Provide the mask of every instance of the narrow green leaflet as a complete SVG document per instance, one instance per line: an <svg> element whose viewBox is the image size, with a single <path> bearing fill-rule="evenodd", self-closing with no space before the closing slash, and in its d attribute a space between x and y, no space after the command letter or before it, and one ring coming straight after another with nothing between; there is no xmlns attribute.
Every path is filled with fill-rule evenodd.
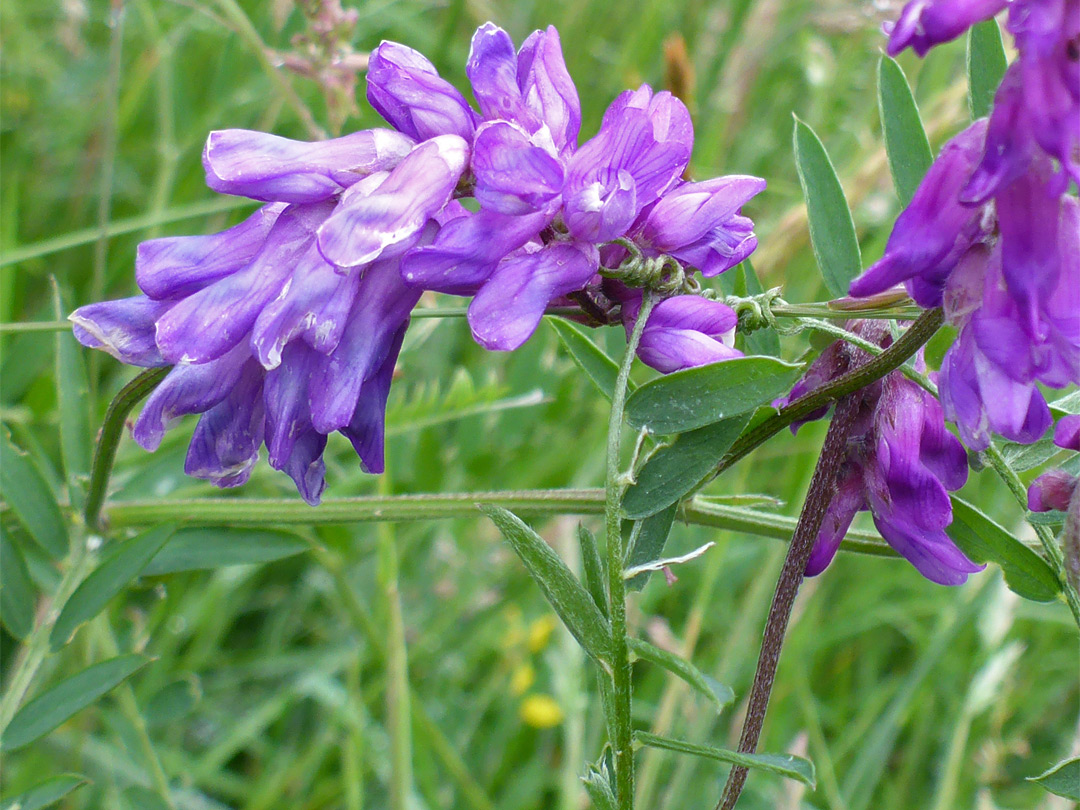
<svg viewBox="0 0 1080 810"><path fill-rule="evenodd" d="M669 434L682 433L750 412L787 392L801 371L801 366L787 363L771 357L743 357L674 372L647 382L629 396L626 403L626 420L636 428L646 428L654 434Z"/></svg>
<svg viewBox="0 0 1080 810"><path fill-rule="evenodd" d="M974 120L988 115L992 106L994 95L1008 66L999 27L995 19L990 19L973 26L969 31L967 41L967 64L969 109Z"/></svg>
<svg viewBox="0 0 1080 810"><path fill-rule="evenodd" d="M102 561L75 590L64 606L50 634L50 647L54 652L62 648L70 639L80 625L95 617L110 600L136 579L176 530L176 526L164 525L149 530L132 539L117 545L111 555Z"/></svg>
<svg viewBox="0 0 1080 810"><path fill-rule="evenodd" d="M899 64L887 55L882 55L878 68L878 98L887 156L895 188L902 204L908 206L919 184L933 160L931 148L920 118L917 106L905 76Z"/></svg>
<svg viewBox="0 0 1080 810"><path fill-rule="evenodd" d="M56 373L55 380L58 404L60 441L66 479L76 507L80 507L86 480L89 474L91 459L91 441L94 434L90 429L89 408L89 390L87 374L81 350L70 331L56 333L54 337ZM54 312L57 320L64 320L65 313L59 288L55 278L51 278L53 289Z"/></svg>
<svg viewBox="0 0 1080 810"><path fill-rule="evenodd" d="M23 706L14 716L0 740L0 750L8 751L20 748L32 742L56 728L75 714L93 703L148 663L150 659L141 655L131 654L110 659L91 666L51 687Z"/></svg>
<svg viewBox="0 0 1080 810"><path fill-rule="evenodd" d="M234 565L267 563L298 554L308 550L308 544L296 535L280 531L232 528L191 528L177 531L145 568L142 573L146 576L168 574L183 571L210 569Z"/></svg>
<svg viewBox="0 0 1080 810"><path fill-rule="evenodd" d="M699 486L708 477L748 423L748 415L725 420L679 435L671 445L659 449L648 459L636 476L636 483L625 491L622 507L627 517L634 519L645 518L668 507Z"/></svg>
<svg viewBox="0 0 1080 810"><path fill-rule="evenodd" d="M578 641L586 652L602 663L610 662L612 641L610 626L589 594L562 560L540 536L512 513L499 507L480 505L480 510L492 520L520 558L570 632Z"/></svg>
<svg viewBox="0 0 1080 810"><path fill-rule="evenodd" d="M602 760L599 766L591 763L587 765L585 775L581 777L586 791L590 799L593 810L616 810L617 802L612 788L611 777L606 764Z"/></svg>
<svg viewBox="0 0 1080 810"><path fill-rule="evenodd" d="M143 712L146 723L153 725L163 725L177 721L189 714L200 701L202 694L201 683L196 675L190 674L186 677L167 684L150 697Z"/></svg>
<svg viewBox="0 0 1080 810"><path fill-rule="evenodd" d="M33 539L54 559L60 560L66 555L69 543L66 526L59 507L51 490L37 467L30 458L19 451L11 442L5 431L0 430L0 493L7 502L20 522Z"/></svg>
<svg viewBox="0 0 1080 810"><path fill-rule="evenodd" d="M1049 792L1074 801L1080 801L1080 758L1071 758L1055 765L1039 776L1029 777L1028 781L1034 781Z"/></svg>
<svg viewBox="0 0 1080 810"><path fill-rule="evenodd" d="M794 147L797 169L807 207L809 229L812 248L827 288L833 297L847 296L850 283L861 271L861 257L854 224L841 183L822 143L810 127L796 117L794 132Z"/></svg>
<svg viewBox="0 0 1080 810"><path fill-rule="evenodd" d="M1050 566L1037 554L976 508L957 497L952 497L953 522L946 529L947 534L967 556L976 562L994 562L1002 568L1006 582L1012 590L1021 596L1032 601L1045 602L1054 600L1060 591L1060 585Z"/></svg>
<svg viewBox="0 0 1080 810"><path fill-rule="evenodd" d="M624 568L632 568L657 559L662 555L678 508L677 503L638 522L631 533L635 540L627 555ZM642 573L626 581L627 589L633 591L642 589L648 581L649 573Z"/></svg>
<svg viewBox="0 0 1080 810"><path fill-rule="evenodd" d="M596 387L598 391L610 401L614 390L618 373L618 364L605 353L576 325L560 318L550 318L549 322L552 326L571 357Z"/></svg>
<svg viewBox="0 0 1080 810"><path fill-rule="evenodd" d="M80 787L90 782L86 777L76 774L63 774L44 781L26 791L7 798L0 802L0 810L40 810L56 803Z"/></svg>
<svg viewBox="0 0 1080 810"><path fill-rule="evenodd" d="M748 768L767 772L797 781L815 790L816 780L815 770L812 762L804 758L789 755L767 754L744 754L733 751L668 738L637 730L635 740L646 746L707 758Z"/></svg>
<svg viewBox="0 0 1080 810"><path fill-rule="evenodd" d="M606 618L608 614L607 595L605 587L606 579L604 565L593 534L583 524L579 524L577 529L582 565L584 582L586 589L601 612Z"/></svg>
<svg viewBox="0 0 1080 810"><path fill-rule="evenodd" d="M639 658L655 664L677 676L714 703L718 712L734 701L734 694L731 689L702 672L690 662L679 656L657 647L641 639L631 638L629 644L631 652Z"/></svg>
<svg viewBox="0 0 1080 810"><path fill-rule="evenodd" d="M0 527L0 620L11 635L19 639L24 639L33 629L36 592L21 552Z"/></svg>

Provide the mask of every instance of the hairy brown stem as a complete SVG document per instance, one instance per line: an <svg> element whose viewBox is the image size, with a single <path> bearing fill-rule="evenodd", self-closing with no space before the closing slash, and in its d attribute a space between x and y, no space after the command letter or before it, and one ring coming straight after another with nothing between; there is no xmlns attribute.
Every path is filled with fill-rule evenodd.
<svg viewBox="0 0 1080 810"><path fill-rule="evenodd" d="M847 440L859 408L860 397L852 396L843 399L837 404L808 493L779 577L764 631L762 645L738 749L739 753L754 753L757 749L786 631L796 596L804 578L804 574L811 552L835 490L837 477L846 453ZM722 797L717 806L718 810L732 810L742 792L748 773L746 768L735 766L731 771Z"/></svg>

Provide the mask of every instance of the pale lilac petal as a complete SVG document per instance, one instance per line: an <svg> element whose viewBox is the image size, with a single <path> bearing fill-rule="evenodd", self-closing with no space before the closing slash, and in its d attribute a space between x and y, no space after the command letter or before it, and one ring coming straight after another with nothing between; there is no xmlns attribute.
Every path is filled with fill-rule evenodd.
<svg viewBox="0 0 1080 810"><path fill-rule="evenodd" d="M283 349L288 342L303 334L309 345L324 354L329 353L337 344L345 328L360 282L360 274L343 275L324 260L313 243L298 261L288 285L282 293L259 313L252 330L251 343L252 352L266 369L272 369L280 364Z"/></svg>
<svg viewBox="0 0 1080 810"><path fill-rule="evenodd" d="M413 249L403 257L401 266L403 279L407 284L423 289L459 295L473 295L494 271L499 261L537 236L550 219L544 211L518 217L482 210L477 213L455 219L444 225L438 233L433 244Z"/></svg>
<svg viewBox="0 0 1080 810"><path fill-rule="evenodd" d="M247 481L258 458L258 452L264 437L263 371L257 362L247 361L239 378L224 400L203 413L195 429L187 454L184 470L187 475L207 480L222 488L239 486Z"/></svg>
<svg viewBox="0 0 1080 810"><path fill-rule="evenodd" d="M320 203L304 206L292 206L281 214L267 238L261 251L247 267L210 285L179 302L157 321L157 343L166 359L174 363L202 363L218 358L247 336L263 308L281 293L288 281L294 266L314 243L316 229L333 207L333 203Z"/></svg>
<svg viewBox="0 0 1080 810"><path fill-rule="evenodd" d="M534 333L542 318L545 310L553 299L584 287L593 276L599 265L599 257L595 246L581 243L549 245L533 253L520 253L504 259L473 300L467 314L474 338L485 348L506 351L518 348Z"/></svg>
<svg viewBox="0 0 1080 810"><path fill-rule="evenodd" d="M400 133L385 129L364 130L331 140L314 142L300 142L262 132L232 129L212 132L208 138L203 156L208 186L215 191L271 202L312 203L332 197L370 173L392 169L409 153L414 144L412 139Z"/></svg>
<svg viewBox="0 0 1080 810"><path fill-rule="evenodd" d="M283 202L264 206L238 225L216 234L199 236L166 237L144 241L138 245L135 264L136 282L143 292L154 299L173 299L187 296L212 283L243 268L257 255L276 220L286 206Z"/></svg>
<svg viewBox="0 0 1080 810"><path fill-rule="evenodd" d="M153 301L145 295L128 298L96 303L81 307L69 315L75 338L85 347L101 349L127 364L145 367L167 365L155 342L155 325L158 319L167 312L174 302Z"/></svg>
<svg viewBox="0 0 1080 810"><path fill-rule="evenodd" d="M555 146L563 156L571 153L576 147L581 122L580 101L574 84L565 65L559 35L554 26L549 26L546 30L533 32L523 44L518 56L518 79L526 107L548 128Z"/></svg>
<svg viewBox="0 0 1080 810"><path fill-rule="evenodd" d="M443 134L454 134L470 140L475 130L476 116L461 93L448 82L440 77L434 65L417 51L397 43L384 41L370 55L367 76L367 98L374 108L396 129L417 141L423 141Z"/></svg>
<svg viewBox="0 0 1080 810"><path fill-rule="evenodd" d="M536 123L534 118L525 106L518 80L518 60L512 39L507 32L489 21L477 29L472 40L466 71L484 118L489 120L498 119L513 121L532 131Z"/></svg>
<svg viewBox="0 0 1080 810"><path fill-rule="evenodd" d="M736 214L728 218L707 233L697 241L671 251L671 255L692 266L698 268L704 277L713 277L736 266L747 258L756 249L758 242L753 230L753 222L748 218Z"/></svg>
<svg viewBox="0 0 1080 810"><path fill-rule="evenodd" d="M652 246L661 252L668 253L694 243L736 214L742 206L766 187L766 181L757 177L732 175L701 182L684 183L665 193L651 209L642 227L642 237Z"/></svg>
<svg viewBox="0 0 1080 810"><path fill-rule="evenodd" d="M140 446L149 451L156 450L170 424L180 416L207 411L225 399L237 383L250 357L246 345L240 345L216 360L198 365L176 365L149 396L133 428L133 437Z"/></svg>
<svg viewBox="0 0 1080 810"><path fill-rule="evenodd" d="M545 209L561 193L563 182L563 168L561 163L544 149L532 143L528 134L518 126L504 121L481 125L473 146L472 168L476 178L475 197L485 209L508 215L522 215Z"/></svg>
<svg viewBox="0 0 1080 810"><path fill-rule="evenodd" d="M383 256L398 255L416 242L426 223L449 201L468 162L469 145L457 135L443 135L424 142L412 151L375 191L368 194L349 194L320 227L318 233L318 248L327 261L341 268L353 268L367 264Z"/></svg>

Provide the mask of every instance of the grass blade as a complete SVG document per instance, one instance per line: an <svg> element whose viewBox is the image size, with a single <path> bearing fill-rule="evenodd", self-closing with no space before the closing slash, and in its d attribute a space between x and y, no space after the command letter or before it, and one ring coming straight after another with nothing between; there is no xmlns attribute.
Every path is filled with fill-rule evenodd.
<svg viewBox="0 0 1080 810"><path fill-rule="evenodd" d="M7 502L19 521L34 540L55 560L62 559L67 553L69 540L65 523L53 493L39 470L30 457L20 452L10 441L4 431L0 431L0 493Z"/></svg>

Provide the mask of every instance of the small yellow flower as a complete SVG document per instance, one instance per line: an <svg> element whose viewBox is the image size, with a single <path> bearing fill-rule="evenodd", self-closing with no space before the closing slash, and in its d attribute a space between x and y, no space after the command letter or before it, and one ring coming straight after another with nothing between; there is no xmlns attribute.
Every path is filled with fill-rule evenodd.
<svg viewBox="0 0 1080 810"><path fill-rule="evenodd" d="M563 711L555 699L548 695L540 694L533 694L525 698L520 707L520 716L527 725L540 729L552 728L562 723L564 716Z"/></svg>
<svg viewBox="0 0 1080 810"><path fill-rule="evenodd" d="M515 696L519 696L523 694L531 687L535 680L535 672L532 666L528 664L523 664L515 669L511 677L510 684L511 693Z"/></svg>
<svg viewBox="0 0 1080 810"><path fill-rule="evenodd" d="M538 653L546 647L550 640L551 635L556 626L556 621L554 617L548 614L533 621L529 627L528 638L528 644L530 652L534 654Z"/></svg>

